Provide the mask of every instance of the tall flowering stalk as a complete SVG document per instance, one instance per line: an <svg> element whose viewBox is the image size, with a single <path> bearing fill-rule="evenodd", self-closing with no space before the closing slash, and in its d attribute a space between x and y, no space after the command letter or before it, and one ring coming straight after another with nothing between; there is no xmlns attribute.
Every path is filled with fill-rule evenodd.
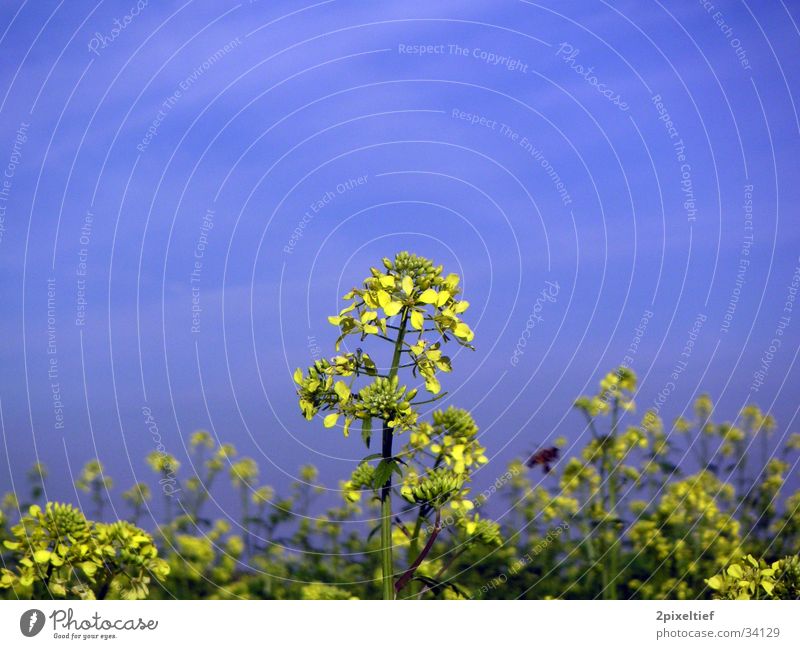
<svg viewBox="0 0 800 649"><path fill-rule="evenodd" d="M443 275L443 268L422 257L401 251L393 260L383 258L383 270L374 267L362 285L344 295L345 307L328 321L341 332L335 344L337 356L316 362L304 372L298 368L295 373L301 412L309 420L322 413L325 427L332 428L341 422L346 438L355 422L361 424L362 441L370 448L374 419L380 421L381 451L367 457L355 476L360 487L371 487L377 491L381 505L382 594L384 599L391 599L411 578L419 563L413 564L401 577L399 586L393 583L392 530L392 475L404 477L407 461L393 452L394 435L418 430L419 406L443 398L438 373L451 371L450 358L443 353L443 347L451 341L468 348L475 335L461 317L470 304L460 298L459 275ZM439 471L422 477L415 491L419 498L428 498L438 513L450 496L456 494L459 479L454 470L449 477ZM388 343L387 363L383 366L361 347L370 341ZM418 398L418 387L409 388L400 382L401 369L411 379L421 378L429 398ZM352 351L341 351L342 344L352 336L358 338L359 347Z"/></svg>

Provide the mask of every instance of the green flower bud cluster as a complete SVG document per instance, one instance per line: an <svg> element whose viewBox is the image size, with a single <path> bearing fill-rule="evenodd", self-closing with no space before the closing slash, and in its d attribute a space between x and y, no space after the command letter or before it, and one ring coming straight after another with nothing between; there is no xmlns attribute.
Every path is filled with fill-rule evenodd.
<svg viewBox="0 0 800 649"><path fill-rule="evenodd" d="M404 251L396 254L394 262L385 257L383 261L384 266L388 271L392 271L399 276L409 276L417 287L424 290L441 283L441 274L443 270L443 266L434 266L432 261L424 257L418 256Z"/></svg>
<svg viewBox="0 0 800 649"><path fill-rule="evenodd" d="M83 538L88 531L89 524L82 512L70 504L48 502L43 512L38 508L31 508L30 514L35 517L36 522L52 541L72 537L78 539ZM23 518L23 524L28 522Z"/></svg>
<svg viewBox="0 0 800 649"><path fill-rule="evenodd" d="M363 388L359 393L360 403L356 405L356 412L363 416L370 416L387 420L394 419L398 413L408 412L410 408L409 398L413 399L414 394L410 394L410 397L406 397L406 386L400 386L396 376L390 379L381 377Z"/></svg>
<svg viewBox="0 0 800 649"><path fill-rule="evenodd" d="M349 479L342 484L343 495L346 502L351 503L355 503L359 501L361 496L361 491L374 488L375 468L366 462L362 462L356 468Z"/></svg>
<svg viewBox="0 0 800 649"><path fill-rule="evenodd" d="M452 497L459 493L464 483L464 478L447 468L441 467L420 476L410 474L401 488L401 494L410 502L420 504L428 504L436 508L440 508Z"/></svg>
<svg viewBox="0 0 800 649"><path fill-rule="evenodd" d="M11 551L13 561L8 563L17 567L16 571L4 568L0 572L0 588L13 590L18 597L78 597L84 599L105 598L142 599L148 595L151 575L162 581L170 571L168 565L158 557L152 537L131 523L121 522L107 524L88 521L82 513L70 505L48 502L43 511L38 505L31 506L28 512L12 530L13 540L3 541L4 548Z"/></svg>
<svg viewBox="0 0 800 649"><path fill-rule="evenodd" d="M459 443L465 444L472 440L477 434L479 429L470 413L465 410L451 406L444 410L437 410L432 414L434 435L450 435Z"/></svg>
<svg viewBox="0 0 800 649"><path fill-rule="evenodd" d="M352 473L349 483L353 489L373 488L375 470L373 466L365 462L361 462Z"/></svg>

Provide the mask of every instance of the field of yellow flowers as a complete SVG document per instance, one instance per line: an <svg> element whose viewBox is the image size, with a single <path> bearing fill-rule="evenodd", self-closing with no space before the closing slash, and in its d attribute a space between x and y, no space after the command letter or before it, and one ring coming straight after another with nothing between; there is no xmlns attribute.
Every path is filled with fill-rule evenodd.
<svg viewBox="0 0 800 649"><path fill-rule="evenodd" d="M98 460L89 460L75 484L92 502L91 518L68 503L42 502L47 469L38 464L29 471L29 493L6 493L0 504L0 598L49 598L310 599L415 598L796 599L800 594L800 491L785 493L786 478L799 459L800 433L776 441L774 419L750 405L728 422L714 422L714 404L706 394L695 399L693 417L666 422L650 410L639 417L635 409L636 375L620 366L602 379L596 394L579 397L574 404L584 423L568 456L564 439L493 472L498 480L478 494L472 487L474 473L489 463L471 412L450 405L423 417L421 406L443 398L440 376L453 370L446 347L472 348L474 334L464 319L469 303L460 296L459 278L426 259L401 252L345 295L343 310L328 320L340 332L334 355L294 374L301 414L309 420L321 417L326 428L341 427L344 437L357 430L368 453L352 474L341 481L339 503L324 505L316 468L308 465L283 494L260 482L259 464L201 430L190 438L192 472L181 471L180 460L156 451L147 458L154 482L130 485L121 495L131 510L127 521L106 522L104 515L113 482ZM238 519L208 517L209 503L229 488L239 498ZM360 346L350 353L339 348L348 337L356 337ZM163 486L177 482L182 486L180 498ZM421 376L424 393L405 386Z"/></svg>

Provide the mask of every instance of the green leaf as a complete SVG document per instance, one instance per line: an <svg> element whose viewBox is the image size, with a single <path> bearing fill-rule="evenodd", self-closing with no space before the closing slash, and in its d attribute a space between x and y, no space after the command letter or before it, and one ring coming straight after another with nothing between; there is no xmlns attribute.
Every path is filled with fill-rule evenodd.
<svg viewBox="0 0 800 649"><path fill-rule="evenodd" d="M373 481L373 487L376 489L383 487L390 478L394 470L395 463L391 460L383 459L375 469Z"/></svg>
<svg viewBox="0 0 800 649"><path fill-rule="evenodd" d="M336 425L337 422L340 415L337 413L333 413L328 415L324 418L324 427L331 428Z"/></svg>
<svg viewBox="0 0 800 649"><path fill-rule="evenodd" d="M370 447L372 427L372 421L371 417L367 417L362 420L362 438L367 448Z"/></svg>

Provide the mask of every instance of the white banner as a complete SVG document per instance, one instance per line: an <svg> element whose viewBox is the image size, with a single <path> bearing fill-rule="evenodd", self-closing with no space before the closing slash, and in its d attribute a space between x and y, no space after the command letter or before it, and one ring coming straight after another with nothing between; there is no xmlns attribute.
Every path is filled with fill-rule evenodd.
<svg viewBox="0 0 800 649"><path fill-rule="evenodd" d="M460 643L468 647L513 643L517 646L599 646L636 647L698 646L799 647L798 622L800 603L785 601L745 602L713 601L690 602L664 601L607 602L603 601L496 601L426 602L208 601L91 602L0 601L0 630L3 648L101 645L118 648L186 646L186 642L198 641L200 647L229 646L241 642L266 647L317 647L324 649L339 647L389 649Z"/></svg>

